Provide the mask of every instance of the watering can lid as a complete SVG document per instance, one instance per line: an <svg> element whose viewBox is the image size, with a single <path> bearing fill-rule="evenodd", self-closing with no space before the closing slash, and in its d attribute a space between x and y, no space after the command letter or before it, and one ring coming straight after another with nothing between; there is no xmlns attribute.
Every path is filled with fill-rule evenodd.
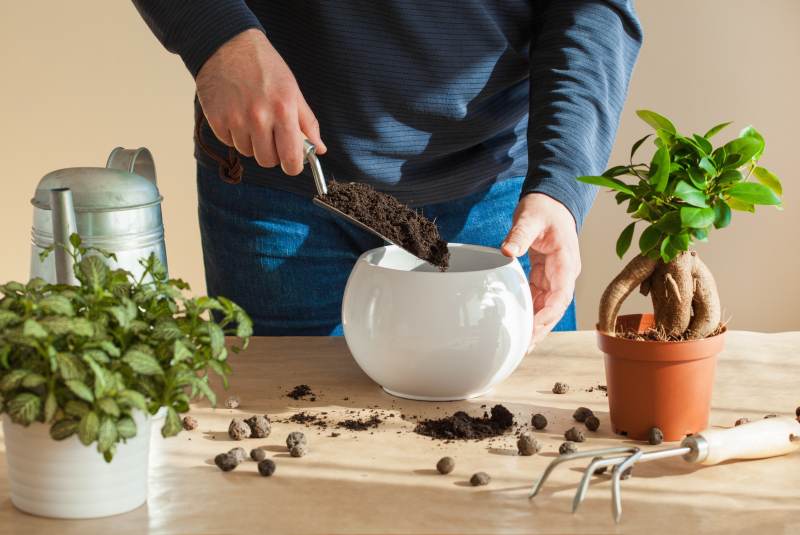
<svg viewBox="0 0 800 535"><path fill-rule="evenodd" d="M106 168L92 167L65 168L48 173L40 180L31 203L38 208L50 210L50 190L57 188L69 188L72 192L75 211L97 211L139 207L160 202L162 198L159 193L155 180L155 173L151 155L147 149L139 149L129 150L117 148L110 154Z"/></svg>

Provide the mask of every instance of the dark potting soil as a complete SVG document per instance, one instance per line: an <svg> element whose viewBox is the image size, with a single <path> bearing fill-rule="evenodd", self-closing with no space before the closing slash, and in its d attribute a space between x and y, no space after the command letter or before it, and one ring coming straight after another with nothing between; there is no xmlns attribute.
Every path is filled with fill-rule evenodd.
<svg viewBox="0 0 800 535"><path fill-rule="evenodd" d="M287 397L297 400L302 399L306 397L315 397L314 393L308 385L302 384L294 387L291 391L287 393Z"/></svg>
<svg viewBox="0 0 800 535"><path fill-rule="evenodd" d="M365 420L359 419L347 419L342 421L337 424L338 427L352 431L365 431L372 428L377 428L382 423L382 419L378 415L374 414L371 417Z"/></svg>
<svg viewBox="0 0 800 535"><path fill-rule="evenodd" d="M473 417L462 411L458 411L451 416L439 419L424 420L418 423L414 430L418 434L444 440L459 439L467 440L472 439L478 440L502 435L512 427L514 422L513 414L502 405L495 405L491 410L491 416Z"/></svg>
<svg viewBox="0 0 800 535"><path fill-rule="evenodd" d="M440 271L447 271L450 254L446 243L441 237L435 224L419 213L402 204L393 196L378 191L366 184L358 183L347 183L332 181L328 183L328 194L317 197L324 202L365 224L418 257L438 267Z"/></svg>

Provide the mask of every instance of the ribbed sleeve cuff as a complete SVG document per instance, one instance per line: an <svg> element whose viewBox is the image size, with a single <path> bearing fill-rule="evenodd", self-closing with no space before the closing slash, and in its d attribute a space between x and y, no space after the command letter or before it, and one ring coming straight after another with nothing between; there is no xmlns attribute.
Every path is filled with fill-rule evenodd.
<svg viewBox="0 0 800 535"><path fill-rule="evenodd" d="M571 177L567 179L559 179L551 177L534 176L528 175L522 189L522 196L531 193L542 193L554 199L564 205L574 217L576 224L576 228L579 232L584 220L594 201L598 187L579 182ZM540 170L547 167L541 165Z"/></svg>

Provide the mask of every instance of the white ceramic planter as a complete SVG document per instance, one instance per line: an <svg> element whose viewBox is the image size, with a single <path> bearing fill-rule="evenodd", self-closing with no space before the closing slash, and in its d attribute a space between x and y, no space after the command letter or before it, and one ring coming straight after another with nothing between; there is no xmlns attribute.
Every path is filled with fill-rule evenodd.
<svg viewBox="0 0 800 535"><path fill-rule="evenodd" d="M391 394L406 398L436 401L466 399L483 394L510 375L522 360L530 343L533 326L533 308L528 282L518 260L503 256L497 249L450 243L450 269L443 273L393 245L367 251L356 262L345 289L342 312L343 330L349 349L364 372Z"/></svg>
<svg viewBox="0 0 800 535"><path fill-rule="evenodd" d="M31 514L56 518L95 518L127 512L142 505L147 499L148 463L151 426L146 416L138 412L134 417L138 428L137 436L118 445L116 453L111 463L106 463L94 444L87 447L81 444L76 435L62 441L55 441L50 438L48 425L36 423L26 428L12 423L8 415L3 415L3 429L9 478L11 500L16 507Z"/></svg>

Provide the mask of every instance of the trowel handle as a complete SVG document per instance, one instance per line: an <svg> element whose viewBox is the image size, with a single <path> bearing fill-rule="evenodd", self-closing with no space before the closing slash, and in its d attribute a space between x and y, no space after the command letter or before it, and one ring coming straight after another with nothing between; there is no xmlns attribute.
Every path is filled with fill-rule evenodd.
<svg viewBox="0 0 800 535"><path fill-rule="evenodd" d="M732 459L757 459L783 455L800 449L800 422L791 417L774 417L751 422L727 429L711 429L704 431L698 435L687 437L683 443L691 442L693 438L700 452L697 462L704 465L714 465Z"/></svg>
<svg viewBox="0 0 800 535"><path fill-rule="evenodd" d="M307 139L305 139L303 151L304 155L304 161L309 163L315 183L318 195L323 195L327 194L327 185L321 165L316 154L316 147Z"/></svg>

